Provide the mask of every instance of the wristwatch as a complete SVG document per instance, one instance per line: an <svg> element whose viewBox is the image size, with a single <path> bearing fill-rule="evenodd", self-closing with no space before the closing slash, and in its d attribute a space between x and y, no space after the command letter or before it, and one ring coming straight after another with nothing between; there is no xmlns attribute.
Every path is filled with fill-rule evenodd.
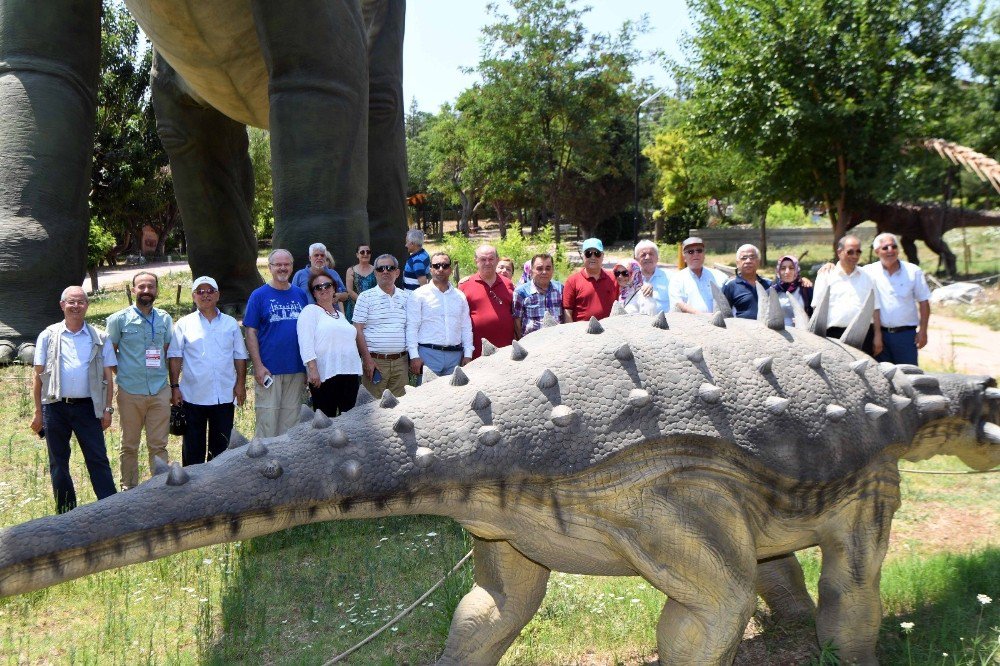
<svg viewBox="0 0 1000 666"><path fill-rule="evenodd" d="M168 386L172 389L179 388L179 383L175 383L177 384L171 384Z"/></svg>
<svg viewBox="0 0 1000 666"><path fill-rule="evenodd" d="M113 407L106 407L104 410L105 413L109 414L109 415L114 413L114 411L115 411Z"/></svg>

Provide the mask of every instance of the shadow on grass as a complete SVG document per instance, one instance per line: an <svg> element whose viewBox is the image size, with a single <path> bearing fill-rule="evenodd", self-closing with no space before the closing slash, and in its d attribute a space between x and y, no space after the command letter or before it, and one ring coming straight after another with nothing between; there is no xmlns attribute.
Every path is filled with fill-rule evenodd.
<svg viewBox="0 0 1000 666"><path fill-rule="evenodd" d="M461 558L470 546L462 529L449 519L421 516L332 522L300 527L244 542L234 560L221 597L221 622L215 636L201 636L203 664L249 663L314 664L324 662L359 642L420 596ZM443 648L452 614L462 596L471 586L471 569L468 564L414 612L342 663L355 664L431 663Z"/></svg>

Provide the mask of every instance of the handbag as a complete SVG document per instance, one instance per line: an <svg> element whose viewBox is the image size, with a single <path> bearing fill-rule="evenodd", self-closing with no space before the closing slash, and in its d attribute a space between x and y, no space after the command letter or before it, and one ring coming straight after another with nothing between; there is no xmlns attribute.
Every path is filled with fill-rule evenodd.
<svg viewBox="0 0 1000 666"><path fill-rule="evenodd" d="M169 425L169 433L172 435L181 436L185 434L187 425L186 416L182 406L171 406Z"/></svg>

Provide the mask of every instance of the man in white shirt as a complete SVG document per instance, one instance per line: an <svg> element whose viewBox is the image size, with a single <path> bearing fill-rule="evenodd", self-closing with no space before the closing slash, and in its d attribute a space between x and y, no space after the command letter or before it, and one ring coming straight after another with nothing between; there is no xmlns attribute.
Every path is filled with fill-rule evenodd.
<svg viewBox="0 0 1000 666"><path fill-rule="evenodd" d="M183 407L186 423L182 446L182 464L186 466L203 463L212 459L227 449L234 422L234 402L242 407L246 398L246 378L248 353L238 323L234 318L219 311L217 305L220 295L217 282L208 275L193 280L192 289L197 310L179 319L174 325L172 342L167 354L172 405Z"/></svg>
<svg viewBox="0 0 1000 666"><path fill-rule="evenodd" d="M846 235L839 240L837 246L838 262L827 270L821 270L817 276L812 303L814 309L821 302L824 292L829 291L829 309L826 333L827 337L836 338L840 337L864 305L870 293L875 293L875 308L872 324L860 349L873 357L882 351L883 344L879 313L880 303L874 283L867 273L857 267L861 256L861 241L856 236Z"/></svg>
<svg viewBox="0 0 1000 666"><path fill-rule="evenodd" d="M408 360L406 348L406 309L409 291L397 289L394 284L399 272L398 260L392 254L382 254L375 260L376 286L361 293L356 303L353 315L353 322L359 333L357 342L363 365L362 383L373 396L380 398L385 389L398 397L402 396L408 381Z"/></svg>
<svg viewBox="0 0 1000 666"><path fill-rule="evenodd" d="M881 233L873 240L873 248L880 261L866 266L861 269L873 280L881 305L879 313L884 347L877 360L895 363L917 365L919 350L927 344L927 330L930 313L930 293L923 271L917 266L899 259L899 242L896 236L890 233Z"/></svg>
<svg viewBox="0 0 1000 666"><path fill-rule="evenodd" d="M410 296L407 303L406 340L409 356L409 368L412 373L419 376L425 366L438 375L451 374L457 366L466 364L471 361L474 348L469 307L464 294L449 283L452 272L451 258L447 253L439 252L430 257L431 282L418 287Z"/></svg>
<svg viewBox="0 0 1000 666"><path fill-rule="evenodd" d="M642 240L635 246L634 255L639 264L643 284L626 305L626 311L652 315L670 311L669 279L665 271L658 267L659 258L657 245L650 240Z"/></svg>
<svg viewBox="0 0 1000 666"><path fill-rule="evenodd" d="M727 278L722 272L704 266L705 258L705 245L700 237L689 237L682 242L682 250L687 267L679 271L670 279L668 291L670 304L679 311L695 314L712 312L714 307L711 283L713 282L721 289Z"/></svg>

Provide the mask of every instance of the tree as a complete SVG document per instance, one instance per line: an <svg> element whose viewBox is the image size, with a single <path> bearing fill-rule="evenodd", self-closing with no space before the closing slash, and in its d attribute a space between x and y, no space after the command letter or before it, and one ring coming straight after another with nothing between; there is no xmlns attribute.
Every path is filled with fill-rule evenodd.
<svg viewBox="0 0 1000 666"><path fill-rule="evenodd" d="M827 205L837 238L854 223L858 211L887 190L905 143L919 134L932 85L952 78L960 47L973 22L955 0L890 0L874 3L863 0L691 0L695 32L688 46L690 64L680 70L692 93L692 124L700 136L712 136L756 167L749 184L760 203L820 201Z"/></svg>
<svg viewBox="0 0 1000 666"><path fill-rule="evenodd" d="M141 247L141 228L149 223L160 233L160 251L167 235L178 223L166 155L159 140L149 97L149 71L152 55L150 46L141 52L138 26L121 3L109 3L102 15L102 64L98 90L98 106L96 116L91 202L92 220L115 237L118 243L117 251L139 251Z"/></svg>
<svg viewBox="0 0 1000 666"><path fill-rule="evenodd" d="M460 207L459 232L466 235L469 231L469 223L473 214L483 202L482 196L490 177L482 160L478 159L484 152L477 143L479 137L473 129L466 114L445 104L428 131L427 146L435 164L429 175L429 183L437 190L448 194ZM460 98L459 103L473 94L467 90Z"/></svg>
<svg viewBox="0 0 1000 666"><path fill-rule="evenodd" d="M260 239L265 238L270 239L274 232L273 189L271 166L269 131L257 128L248 127L249 153L251 160L254 177L254 200L251 214L254 224L256 237Z"/></svg>

